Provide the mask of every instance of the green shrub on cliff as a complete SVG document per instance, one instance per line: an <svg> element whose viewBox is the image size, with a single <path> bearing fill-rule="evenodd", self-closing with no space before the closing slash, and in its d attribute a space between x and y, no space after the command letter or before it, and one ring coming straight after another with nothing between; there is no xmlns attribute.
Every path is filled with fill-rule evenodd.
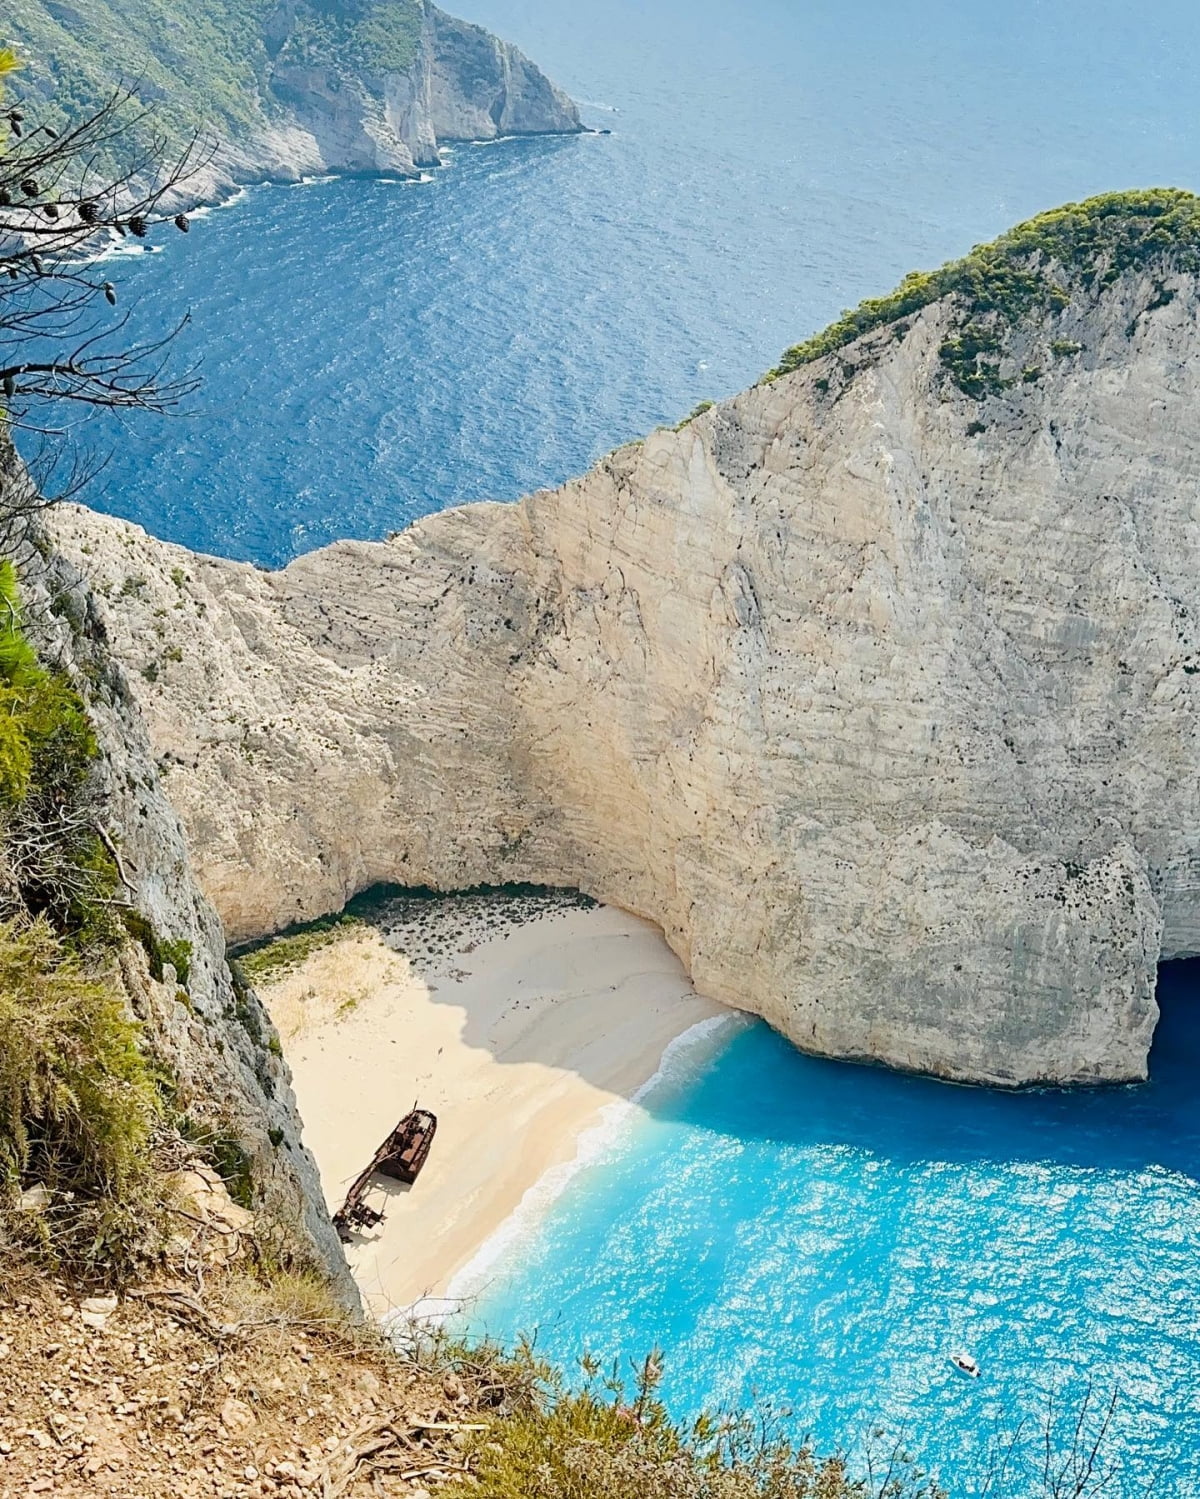
<svg viewBox="0 0 1200 1499"><path fill-rule="evenodd" d="M60 935L83 947L118 935L111 904L118 873L99 833L90 779L98 747L83 702L65 677L42 666L24 633L15 573L11 561L0 561L0 842L12 894L31 915L46 915Z"/></svg>
<svg viewBox="0 0 1200 1499"><path fill-rule="evenodd" d="M10 561L0 561L0 806L14 807L25 801L33 789L53 787L55 794L65 798L80 783L97 748L80 700L64 680L42 668L20 625L20 606L15 571Z"/></svg>
<svg viewBox="0 0 1200 1499"><path fill-rule="evenodd" d="M61 1256L120 1271L133 1246L144 1239L148 1204L156 1193L147 1149L159 1114L158 1097L149 1067L137 1044L137 1029L112 981L89 974L44 919L15 918L0 923L0 1183L11 1205L20 1186L33 1181L53 1193L50 1206L39 1214L19 1213L17 1221L45 1238L46 1246Z"/></svg>
<svg viewBox="0 0 1200 1499"><path fill-rule="evenodd" d="M271 81L277 63L325 66L342 71L375 73L408 70L416 56L421 11L417 0L353 0L348 4L306 0L285 9L270 0L74 0L70 8L45 0L9 0L0 19L0 43L16 44L30 60L26 88L51 105L50 124L95 111L119 84L131 85L139 99L155 108L154 125L178 139L196 130L238 138L264 127L278 112Z"/></svg>
<svg viewBox="0 0 1200 1499"><path fill-rule="evenodd" d="M955 382L969 394L982 395L996 388L992 356L998 349L1003 330L1035 310L1055 311L1068 304L1072 282L1099 289L1133 267L1156 267L1168 256L1180 270L1200 271L1200 197L1175 188L1105 194L1039 215L935 271L910 273L891 295L864 301L814 337L787 350L766 379L773 380L841 348L865 334L952 295L961 299L963 315L961 330L942 345L942 359Z"/></svg>
<svg viewBox="0 0 1200 1499"><path fill-rule="evenodd" d="M535 1362L527 1347L507 1361L486 1350L467 1357L472 1363L492 1357L496 1381L510 1392L495 1417L480 1430L466 1455L470 1476L438 1491L449 1496L478 1499L866 1499L868 1489L851 1477L844 1458L818 1458L810 1447L773 1436L770 1422L753 1413L721 1419L704 1416L687 1425L672 1420L658 1396L663 1361L654 1354L641 1365L630 1393L616 1377L603 1379L595 1362L584 1360L585 1383L570 1390L556 1372ZM872 1484L869 1492L881 1499L946 1499L944 1492L899 1449L891 1449L886 1458L888 1473L882 1488Z"/></svg>
<svg viewBox="0 0 1200 1499"><path fill-rule="evenodd" d="M258 96L267 63L259 27L269 7L256 0L201 0L196 5L182 0L76 0L69 8L41 0L10 0L0 21L0 40L16 45L29 60L25 90L51 104L52 124L86 116L99 107L119 83L135 84L138 97L156 108L159 124L178 137L207 126L236 132L264 122Z"/></svg>
<svg viewBox="0 0 1200 1499"><path fill-rule="evenodd" d="M121 991L110 972L116 871L95 827L89 775L98 748L83 704L64 677L43 667L24 633L15 571L7 559L0 563L0 868L3 872L0 944L0 1226L9 1238L32 1240L57 1258L120 1274L152 1231L158 1191L147 1151L159 1112L158 1094ZM50 1192L49 1203L35 1212L17 1210L19 1191L32 1183Z"/></svg>
<svg viewBox="0 0 1200 1499"><path fill-rule="evenodd" d="M275 61L281 65L335 65L374 74L406 72L415 62L421 29L421 8L414 0L383 0L344 8L315 0L297 7L288 37Z"/></svg>

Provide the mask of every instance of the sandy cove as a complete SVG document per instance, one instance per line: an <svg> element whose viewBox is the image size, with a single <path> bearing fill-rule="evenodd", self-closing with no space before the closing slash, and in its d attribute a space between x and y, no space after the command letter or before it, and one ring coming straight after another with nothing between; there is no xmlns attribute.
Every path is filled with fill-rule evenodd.
<svg viewBox="0 0 1200 1499"><path fill-rule="evenodd" d="M626 913L606 907L517 908L498 921L451 901L426 904L417 927L355 926L279 979L257 985L283 1037L309 1145L317 1161L331 1211L389 1130L416 1100L440 1117L429 1161L414 1188L377 1179L367 1201L387 1211L382 1228L356 1235L347 1253L356 1278L375 1315L445 1295L452 1282L513 1214L545 1173L574 1159L580 1136L614 1100L631 1100L656 1072L670 1043L690 1028L729 1012L697 995L656 928Z"/></svg>

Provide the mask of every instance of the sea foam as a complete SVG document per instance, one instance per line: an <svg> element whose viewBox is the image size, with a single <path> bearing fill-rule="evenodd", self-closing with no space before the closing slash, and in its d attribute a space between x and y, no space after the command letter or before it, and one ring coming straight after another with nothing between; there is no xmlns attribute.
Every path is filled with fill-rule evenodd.
<svg viewBox="0 0 1200 1499"><path fill-rule="evenodd" d="M645 1101L664 1088L682 1086L712 1054L715 1046L747 1023L744 1017L732 1014L707 1017L672 1039L664 1051L657 1069L628 1099L615 1099L601 1109L597 1121L579 1134L574 1157L547 1170L525 1193L512 1214L485 1240L471 1260L453 1276L443 1297L425 1297L384 1317L383 1322L398 1337L409 1336L415 1326L435 1324L460 1316L479 1297L504 1261L537 1233L548 1211L580 1173L603 1162L621 1148L628 1130L642 1113Z"/></svg>

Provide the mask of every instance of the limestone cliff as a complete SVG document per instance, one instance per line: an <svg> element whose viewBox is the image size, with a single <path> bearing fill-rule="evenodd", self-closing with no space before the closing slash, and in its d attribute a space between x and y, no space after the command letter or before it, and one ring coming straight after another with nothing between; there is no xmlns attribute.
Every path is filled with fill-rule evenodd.
<svg viewBox="0 0 1200 1499"><path fill-rule="evenodd" d="M1053 295L1001 327L952 292L600 464L584 478L513 505L475 505L433 516L383 544L338 543L275 573L186 553L121 522L68 508L53 520L59 546L94 583L96 615L126 669L202 883L235 938L339 907L351 893L381 879L451 888L512 879L572 885L658 921L702 992L762 1015L806 1050L1007 1085L1141 1078L1156 1018L1154 969L1160 955L1200 952L1200 424L1200 284L1189 260L1161 248L1137 263L1054 269Z"/></svg>
<svg viewBox="0 0 1200 1499"><path fill-rule="evenodd" d="M177 814L163 792L143 722L121 666L110 654L91 591L66 559L50 552L35 521L23 539L6 527L6 552L18 560L29 627L44 660L65 672L84 695L102 752L97 769L103 833L119 854L124 900L146 920L155 941L185 945L189 972L177 975L170 966L158 971L138 943L128 943L120 955L120 980L130 1007L142 1022L152 1050L169 1074L173 1109L188 1120L197 1140L245 1178L243 1184L285 1234L289 1252L323 1267L344 1301L357 1305L357 1296L324 1207L316 1165L304 1147L290 1077L270 1021L251 989L235 984L225 960L225 939L219 918L196 884ZM8 442L0 437L0 513L12 487L23 482Z"/></svg>
<svg viewBox="0 0 1200 1499"><path fill-rule="evenodd" d="M271 174L298 175L314 170L412 175L439 162L442 143L487 140L518 134L575 133L582 129L576 107L519 49L426 3L419 4L412 45L399 56L376 55L349 68L321 46L296 42L305 18L321 6L284 0L266 25L270 92L287 107L296 131L283 155L301 152L293 170L273 165ZM262 138L274 142L276 131Z"/></svg>
<svg viewBox="0 0 1200 1499"><path fill-rule="evenodd" d="M130 126L135 143L148 146L159 131L176 144L197 132L216 152L187 183L189 201L219 199L236 184L297 179L326 172L413 176L438 161L442 143L521 134L572 133L582 130L577 108L520 50L422 0L165 0L154 14L139 0L96 0L86 14L43 0L15 0L0 21L0 43L14 44L25 61L18 88L48 123L63 126L102 104L118 86L129 86L152 114Z"/></svg>

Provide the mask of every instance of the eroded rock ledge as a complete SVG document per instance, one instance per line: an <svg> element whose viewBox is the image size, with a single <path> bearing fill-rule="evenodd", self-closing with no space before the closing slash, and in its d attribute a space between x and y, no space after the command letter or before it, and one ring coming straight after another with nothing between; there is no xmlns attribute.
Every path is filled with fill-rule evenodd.
<svg viewBox="0 0 1200 1499"><path fill-rule="evenodd" d="M385 544L338 543L275 573L186 553L121 522L69 508L53 520L60 546L93 582L112 647L127 666L203 885L236 939L330 910L376 880L454 888L510 880L572 885L658 921L703 993L762 1015L805 1050L1006 1085L1134 1079L1145 1075L1159 956L1200 952L1200 742L1197 738L1200 578L1200 283L1171 262L1074 285L1064 305L1029 313L1007 339L993 392L975 400L945 376L945 340L963 320L953 295L607 460L582 479L514 505L474 505L428 518Z"/></svg>

